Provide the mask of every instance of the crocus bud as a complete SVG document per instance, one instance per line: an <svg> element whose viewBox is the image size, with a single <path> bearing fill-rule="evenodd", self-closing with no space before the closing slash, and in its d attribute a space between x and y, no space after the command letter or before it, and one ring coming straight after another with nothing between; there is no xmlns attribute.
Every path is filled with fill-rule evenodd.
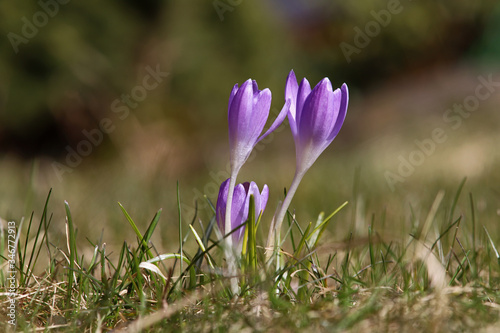
<svg viewBox="0 0 500 333"><path fill-rule="evenodd" d="M255 204L255 213L256 219L264 210L268 201L269 191L268 186L264 185L262 192L259 192L259 188L254 181L236 185L235 185L231 209L231 231L247 221L249 214L249 206L250 196L253 195ZM226 220L225 218L229 185L230 179L228 179L221 184L218 196L216 207L216 218L220 231L225 235L226 225ZM240 251L241 251L242 239L245 232L245 225L231 234L232 238L232 246Z"/></svg>
<svg viewBox="0 0 500 333"><path fill-rule="evenodd" d="M291 100L291 103L288 114L289 121L296 148L296 162L297 171L302 173L308 170L323 151L327 148L337 135L344 122L346 115L348 103L348 89L345 83L339 88L333 91L331 83L329 79L325 78L318 83L312 91L309 82L304 77L299 87L294 73L292 69L287 79L285 91L285 101Z"/></svg>
<svg viewBox="0 0 500 333"><path fill-rule="evenodd" d="M230 95L228 109L230 160L232 173L237 173L248 158L257 143L277 128L282 123L286 116L288 107L284 107L274 122L266 132L262 136L261 134L269 116L271 101L272 98L270 89L259 90L256 81L249 79L243 83L239 88L237 84L233 87Z"/></svg>

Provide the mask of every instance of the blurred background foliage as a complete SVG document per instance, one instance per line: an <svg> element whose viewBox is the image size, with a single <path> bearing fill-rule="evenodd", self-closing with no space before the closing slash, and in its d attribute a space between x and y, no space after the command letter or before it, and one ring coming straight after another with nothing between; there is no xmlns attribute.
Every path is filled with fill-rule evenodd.
<svg viewBox="0 0 500 333"><path fill-rule="evenodd" d="M0 2L0 146L0 218L15 219L28 214L50 189L54 188L55 206L62 209L59 199L68 199L85 221L120 226L124 223L115 201L121 201L145 221L160 207L166 208L167 220L175 219L175 182L179 179L186 207L205 206L202 193L214 201L227 164L227 99L232 86L249 78L257 79L261 89L269 86L273 93L273 115L283 106L286 74L293 68L299 78L306 76L313 85L327 75L335 86L347 81L351 94L351 104L345 127L326 156L304 181L293 206L304 211L303 219L312 219L322 210L332 210L343 201L359 199L354 189L356 168L362 166L366 192L388 194L379 203L406 198L411 202L411 194L421 189L423 176L429 189L443 187L440 176L454 174L438 164L458 155L451 150L435 156L394 194L387 190L383 170L397 168L397 155L411 150L413 139L428 137L445 110L475 90L477 76L496 72L500 55L500 6L496 0L472 1L464 0L420 1L370 0L346 1L255 0L175 1L95 1L17 0ZM273 204L278 202L282 188L289 185L294 164L291 136L282 131L258 152L258 158L243 171L241 179L250 178L274 185ZM498 95L481 106L485 110L445 144L451 149L462 147L461 138L472 138L480 128L487 137L480 154L488 156L489 167L480 171L482 181L494 176L494 166L498 166L498 154L491 148L498 138ZM99 128L99 123L107 117L116 128L78 166L66 171L62 181L55 174L53 161L67 165L68 147L75 149L86 138L83 132ZM365 30L367 22L374 21L373 11L385 10L396 1L402 8L380 32L348 62L339 45L344 42L354 46L355 27ZM113 111L112 104L142 83L150 68L169 73L123 120ZM46 13L47 22L39 26L35 35L14 47L12 33L22 37L26 21L33 23L38 12ZM471 173L467 168L458 170L452 184ZM193 210L186 209L186 222L192 218ZM474 160L467 149L464 160ZM92 226L81 226L92 234ZM278 169L279 175L265 175ZM457 157L457 165L465 164Z"/></svg>

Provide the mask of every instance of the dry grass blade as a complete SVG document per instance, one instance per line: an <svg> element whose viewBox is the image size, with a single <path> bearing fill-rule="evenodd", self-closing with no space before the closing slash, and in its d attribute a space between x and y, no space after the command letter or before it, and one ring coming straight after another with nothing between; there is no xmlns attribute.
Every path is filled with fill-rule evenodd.
<svg viewBox="0 0 500 333"><path fill-rule="evenodd" d="M437 194L429 212L422 228L421 234L419 235L419 239L425 241L427 237L429 231L432 225L432 223L435 219L436 214L445 194L444 190L440 190Z"/></svg>
<svg viewBox="0 0 500 333"><path fill-rule="evenodd" d="M445 268L434 254L430 249L431 245L427 244L427 246L423 243L415 239L410 246L407 255L411 256L411 262L414 263L419 260L425 264L427 268L430 285L437 291L439 291L446 287L449 283Z"/></svg>

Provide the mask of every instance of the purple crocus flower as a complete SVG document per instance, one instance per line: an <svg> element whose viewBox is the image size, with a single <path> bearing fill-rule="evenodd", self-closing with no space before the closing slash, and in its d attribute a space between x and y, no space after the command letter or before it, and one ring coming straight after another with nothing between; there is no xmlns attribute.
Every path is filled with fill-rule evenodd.
<svg viewBox="0 0 500 333"><path fill-rule="evenodd" d="M296 169L294 178L278 213L275 217L268 238L267 247L273 246L275 232L279 232L283 219L301 180L307 171L317 159L322 152L328 147L338 134L344 122L346 116L348 103L348 89L345 83L339 88L333 91L330 79L324 78L312 90L306 78L298 86L295 74L292 70L289 74L286 82L285 93L286 103L290 102L288 117L296 149Z"/></svg>
<svg viewBox="0 0 500 333"><path fill-rule="evenodd" d="M253 195L255 204L255 213L256 219L264 210L268 201L269 191L268 186L264 185L262 192L259 192L259 188L254 181L236 185L234 189L231 211L231 224L229 230L231 231L247 221L249 213L249 206L250 196ZM225 216L226 212L228 194L230 179L228 179L221 184L216 205L216 218L219 228L223 234L226 234L226 220ZM245 232L245 225L231 234L232 242L232 246L241 252L242 239Z"/></svg>
<svg viewBox="0 0 500 333"><path fill-rule="evenodd" d="M237 174L250 155L255 145L278 127L286 117L291 101L287 102L271 126L265 133L261 135L269 115L272 96L270 89L259 90L256 81L249 79L243 83L239 88L237 83L233 88L229 98L228 113L229 135L230 159L231 171L227 199L228 203L226 209L225 220L229 221L232 220L232 208L231 208L234 189L236 184ZM226 223L224 233L226 234L230 232L232 223ZM232 246L232 241L229 237L226 242L230 249Z"/></svg>
<svg viewBox="0 0 500 333"><path fill-rule="evenodd" d="M261 134L268 119L272 97L270 89L259 90L256 81L249 79L243 83L239 88L237 83L232 90L229 99L228 112L229 134L230 157L231 167L236 174L248 158L256 144L272 132L282 123L286 116L288 108L284 107L274 122L266 132L262 136Z"/></svg>
<svg viewBox="0 0 500 333"><path fill-rule="evenodd" d="M285 100L291 100L288 116L289 121L296 148L296 156L297 170L304 172L309 169L319 156L330 144L335 138L339 132L344 122L346 115L348 103L348 89L345 83L334 91L329 79L325 78L318 83L312 91L308 81L305 77L298 87L295 74L292 69L287 79L285 91Z"/></svg>

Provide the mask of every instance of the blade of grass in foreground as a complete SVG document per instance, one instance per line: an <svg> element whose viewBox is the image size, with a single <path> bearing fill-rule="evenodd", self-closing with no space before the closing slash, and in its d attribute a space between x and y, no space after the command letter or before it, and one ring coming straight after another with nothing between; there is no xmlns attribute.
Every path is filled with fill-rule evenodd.
<svg viewBox="0 0 500 333"><path fill-rule="evenodd" d="M206 249L201 239L198 234L192 226L193 225L189 225L191 232L193 233L196 240L200 248L203 252L206 252ZM215 266L213 264L212 260L211 260L209 255L207 253L207 260L210 266L213 270L215 270Z"/></svg>
<svg viewBox="0 0 500 333"><path fill-rule="evenodd" d="M495 253L495 255L497 259L498 264L500 265L500 255L486 227L484 225L483 227L491 244L492 248Z"/></svg>
<svg viewBox="0 0 500 333"><path fill-rule="evenodd" d="M348 204L348 200L340 206L337 209L321 222L317 225L315 227L312 232L308 235L307 240L309 241L309 245L311 248L316 246L321 237L329 222L336 214ZM320 221L319 218L318 221Z"/></svg>
<svg viewBox="0 0 500 333"><path fill-rule="evenodd" d="M52 189L50 189L45 202L44 207L38 228L35 235L35 239L33 245L31 249L31 253L27 268L28 275L24 276L22 268L20 269L21 281L21 285L27 286L33 274L35 262L36 262L39 256L44 240L50 257L50 248L48 244L47 231L50 224L51 219L47 220L48 205L51 195ZM24 249L24 254L21 261L21 251L19 251L20 267L24 267L24 263L26 259L27 253L27 247L29 240L29 236L33 219L33 215L32 213L28 227ZM41 235L42 225L44 228L45 232L42 237L40 246L38 247L38 251L35 250L38 244L39 236ZM22 230L23 219L19 227L19 230Z"/></svg>
<svg viewBox="0 0 500 333"><path fill-rule="evenodd" d="M67 201L64 201L66 213L66 228L68 245L69 255L69 263L68 282L67 297L68 305L71 304L73 285L76 279L75 273L75 261L78 257L76 247L76 231L75 231L71 214L69 205Z"/></svg>
<svg viewBox="0 0 500 333"><path fill-rule="evenodd" d="M459 185L459 186L456 193L454 198L452 204L449 215L448 221L450 224L453 220L453 215L455 210L461 193L467 179L465 176Z"/></svg>
<svg viewBox="0 0 500 333"><path fill-rule="evenodd" d="M179 239L180 253L182 256L183 252L183 248L182 229L182 223L181 206L180 191L179 187L179 183L177 180L177 201L178 217L178 221ZM183 269L182 264L182 260L179 262L180 266L180 271L184 270Z"/></svg>
<svg viewBox="0 0 500 333"><path fill-rule="evenodd" d="M154 231L156 228L158 224L162 210L163 209L159 209L154 216L152 220L145 233L144 232L143 244L148 244L150 241ZM148 251L148 255L151 255L151 251Z"/></svg>
<svg viewBox="0 0 500 333"><path fill-rule="evenodd" d="M126 218L136 234L144 250L147 254L149 258L153 258L154 256L148 246L148 243L159 221L162 209L159 209L153 218L153 219L148 227L143 237L137 226L133 220L120 202L117 202Z"/></svg>
<svg viewBox="0 0 500 333"><path fill-rule="evenodd" d="M470 204L471 210L472 234L471 236L472 240L472 262L473 276L477 278L477 261L476 238L476 221L475 206L473 197L472 193L469 193Z"/></svg>

